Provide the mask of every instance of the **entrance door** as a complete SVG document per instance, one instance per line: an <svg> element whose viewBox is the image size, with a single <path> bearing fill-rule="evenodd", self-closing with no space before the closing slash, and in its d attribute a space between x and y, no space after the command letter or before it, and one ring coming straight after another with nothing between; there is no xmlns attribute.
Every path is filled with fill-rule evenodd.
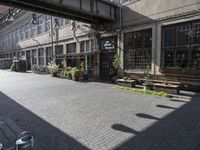
<svg viewBox="0 0 200 150"><path fill-rule="evenodd" d="M26 51L26 55L27 63L27 70L31 70L31 58L30 51Z"/></svg>
<svg viewBox="0 0 200 150"><path fill-rule="evenodd" d="M100 62L100 78L104 80L111 80L112 78L115 74L115 69L113 67L113 63L114 57L117 52L116 46L117 38L115 37L109 37L101 39L101 45Z"/></svg>

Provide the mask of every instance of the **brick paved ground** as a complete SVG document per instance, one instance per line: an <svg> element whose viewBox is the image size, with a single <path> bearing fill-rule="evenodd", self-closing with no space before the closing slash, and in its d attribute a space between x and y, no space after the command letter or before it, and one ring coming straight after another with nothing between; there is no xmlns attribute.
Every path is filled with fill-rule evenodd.
<svg viewBox="0 0 200 150"><path fill-rule="evenodd" d="M192 93L192 98L184 97L171 99L152 96L131 92L123 91L118 89L114 89L112 84L97 83L93 82L87 83L75 82L63 79L53 78L48 75L39 75L28 73L17 73L0 70L0 117L7 117L15 121L18 126L24 130L29 130L33 132L35 139L35 150L56 150L79 149L92 149L96 150L119 149L144 150L197 150L200 142L200 96Z"/></svg>

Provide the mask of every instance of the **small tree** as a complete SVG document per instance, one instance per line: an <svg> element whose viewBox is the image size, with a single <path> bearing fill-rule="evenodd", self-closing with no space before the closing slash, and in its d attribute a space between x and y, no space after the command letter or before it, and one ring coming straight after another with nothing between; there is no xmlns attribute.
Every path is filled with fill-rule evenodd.
<svg viewBox="0 0 200 150"><path fill-rule="evenodd" d="M118 70L119 68L120 70L120 58L119 54L116 54L114 57L113 63L112 64L114 68Z"/></svg>

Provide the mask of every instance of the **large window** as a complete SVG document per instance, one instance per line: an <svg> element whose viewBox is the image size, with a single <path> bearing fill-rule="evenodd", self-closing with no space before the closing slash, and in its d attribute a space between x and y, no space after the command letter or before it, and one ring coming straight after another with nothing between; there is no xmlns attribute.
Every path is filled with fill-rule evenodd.
<svg viewBox="0 0 200 150"><path fill-rule="evenodd" d="M24 25L21 26L19 32L20 30L20 40L23 40L25 38L25 34Z"/></svg>
<svg viewBox="0 0 200 150"><path fill-rule="evenodd" d="M68 19L65 19L65 25L67 25L71 24L72 21Z"/></svg>
<svg viewBox="0 0 200 150"><path fill-rule="evenodd" d="M19 38L18 35L18 29L15 29L15 43L17 43Z"/></svg>
<svg viewBox="0 0 200 150"><path fill-rule="evenodd" d="M71 53L76 53L76 43L69 43L71 44L66 44L66 49L68 54Z"/></svg>
<svg viewBox="0 0 200 150"><path fill-rule="evenodd" d="M52 54L52 47L47 47L46 50L46 64L50 64L52 60L52 56L51 58Z"/></svg>
<svg viewBox="0 0 200 150"><path fill-rule="evenodd" d="M29 24L27 22L25 25L25 38L26 40L29 36Z"/></svg>
<svg viewBox="0 0 200 150"><path fill-rule="evenodd" d="M93 44L93 40L88 40L84 41L81 41L80 46L80 52L90 52L94 50Z"/></svg>
<svg viewBox="0 0 200 150"><path fill-rule="evenodd" d="M43 16L39 16L38 19L37 32L37 34L41 34L42 32L43 18Z"/></svg>
<svg viewBox="0 0 200 150"><path fill-rule="evenodd" d="M126 33L125 36L124 56L124 67L125 69L138 70L144 70L149 69L151 68L151 64L152 46L152 30L150 29L146 30L129 33Z"/></svg>
<svg viewBox="0 0 200 150"><path fill-rule="evenodd" d="M45 17L45 31L49 31L51 28L51 16L47 15Z"/></svg>
<svg viewBox="0 0 200 150"><path fill-rule="evenodd" d="M37 65L37 53L36 49L33 49L32 52L32 65Z"/></svg>
<svg viewBox="0 0 200 150"><path fill-rule="evenodd" d="M39 48L38 51L39 61L39 65L44 65L44 49L43 48Z"/></svg>
<svg viewBox="0 0 200 150"><path fill-rule="evenodd" d="M12 41L11 39L12 42L12 46L15 42L15 31L13 29L12 34Z"/></svg>
<svg viewBox="0 0 200 150"><path fill-rule="evenodd" d="M62 27L64 24L64 19L62 18L58 18L58 22L60 27Z"/></svg>
<svg viewBox="0 0 200 150"><path fill-rule="evenodd" d="M62 69L64 61L63 50L63 45L57 45L56 47L55 45L55 50L56 60L56 64L60 66L58 67L61 67Z"/></svg>
<svg viewBox="0 0 200 150"><path fill-rule="evenodd" d="M58 45L56 46L55 47L55 54L58 55L62 55L63 53L63 45Z"/></svg>
<svg viewBox="0 0 200 150"><path fill-rule="evenodd" d="M200 19L199 21L187 22L168 26L164 26L162 29L162 67L169 68L175 67L184 68L200 68Z"/></svg>
<svg viewBox="0 0 200 150"><path fill-rule="evenodd" d="M31 24L31 37L35 36L36 34L36 25L35 24Z"/></svg>

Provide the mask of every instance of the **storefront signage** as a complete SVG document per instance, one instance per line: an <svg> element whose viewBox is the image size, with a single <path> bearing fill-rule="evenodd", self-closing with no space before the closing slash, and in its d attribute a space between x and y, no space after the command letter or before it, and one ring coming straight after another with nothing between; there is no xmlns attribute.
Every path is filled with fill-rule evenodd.
<svg viewBox="0 0 200 150"><path fill-rule="evenodd" d="M114 41L112 41L106 40L103 45L104 49L106 50L115 49Z"/></svg>

